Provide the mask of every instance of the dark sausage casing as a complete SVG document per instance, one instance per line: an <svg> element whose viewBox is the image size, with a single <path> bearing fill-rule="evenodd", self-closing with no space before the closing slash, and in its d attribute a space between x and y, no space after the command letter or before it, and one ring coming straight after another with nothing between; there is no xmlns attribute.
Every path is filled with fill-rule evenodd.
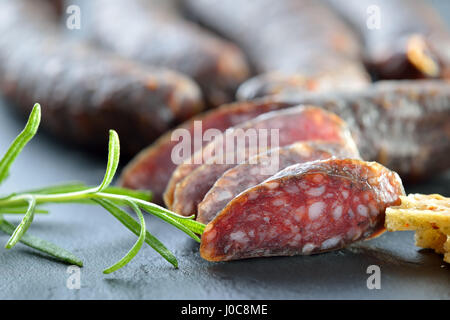
<svg viewBox="0 0 450 320"><path fill-rule="evenodd" d="M203 24L217 31L238 45L246 53L256 72L260 75L244 83L238 91L238 98L247 100L262 96L272 95L288 91L322 91L338 89L355 90L367 86L370 81L360 60L361 47L356 36L332 11L316 0L262 0L252 1L230 0L183 0L184 5L190 13Z"/></svg>
<svg viewBox="0 0 450 320"><path fill-rule="evenodd" d="M445 23L427 0L325 0L348 21L359 34L365 46L365 61L372 73L379 79L450 78L450 34Z"/></svg>
<svg viewBox="0 0 450 320"><path fill-rule="evenodd" d="M101 0L92 2L93 7L90 14L93 18L91 34L96 42L109 49L122 55L149 65L163 66L183 73L197 81L204 93L209 105L217 106L234 100L235 92L239 84L249 77L249 68L242 52L233 44L183 18L176 5L176 1L170 0L153 0L149 1L137 0Z"/></svg>
<svg viewBox="0 0 450 320"><path fill-rule="evenodd" d="M193 82L184 76L168 70L148 67L131 61L107 54L82 43L72 41L61 34L56 21L56 17L44 1L15 1L0 1L0 89L4 96L22 111L29 112L35 102L39 102L43 109L43 127L47 129L59 137L94 149L103 148L107 142L107 133L109 129L116 129L121 139L122 153L129 156L134 154L176 124L199 112L203 106L200 90Z"/></svg>

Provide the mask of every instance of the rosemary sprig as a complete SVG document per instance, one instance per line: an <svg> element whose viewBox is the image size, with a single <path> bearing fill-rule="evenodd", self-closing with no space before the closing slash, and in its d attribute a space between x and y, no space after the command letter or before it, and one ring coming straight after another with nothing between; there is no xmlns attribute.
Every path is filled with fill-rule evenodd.
<svg viewBox="0 0 450 320"><path fill-rule="evenodd" d="M31 247L51 255L59 260L80 265L81 261L69 252L48 242L25 234L33 221L34 213L47 212L40 207L44 204L61 203L76 203L99 204L131 231L138 236L138 240L132 248L125 256L112 266L104 270L104 273L111 273L121 268L127 264L135 257L142 247L144 242L148 244L170 263L175 267L178 267L177 259L161 242L148 231L141 210L153 215L169 223L185 233L198 242L200 242L198 235L203 233L205 225L193 220L193 217L184 217L155 204L149 202L151 196L148 192L132 190L110 186L118 166L120 154L120 145L118 135L114 130L110 130L108 160L104 178L98 187L90 187L80 183L65 184L57 186L53 186L19 193L13 193L0 198L0 213L25 214L22 220L16 228L0 216L0 230L12 235L6 245L7 250L14 247L19 241ZM0 162L0 182L6 178L13 162L20 152L36 133L40 122L41 110L39 104L35 104L25 128L12 144ZM139 223L125 211L120 207L130 207L136 214L139 219Z"/></svg>

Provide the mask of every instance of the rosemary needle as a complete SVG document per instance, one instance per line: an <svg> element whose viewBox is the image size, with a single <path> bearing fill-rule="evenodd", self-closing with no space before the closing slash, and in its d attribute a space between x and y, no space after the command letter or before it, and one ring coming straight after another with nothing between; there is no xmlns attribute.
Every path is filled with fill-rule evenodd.
<svg viewBox="0 0 450 320"><path fill-rule="evenodd" d="M22 236L20 241L27 246L42 252L60 261L68 264L75 265L82 267L84 263L78 258L70 252L65 249L61 248L50 242L28 234ZM0 230L9 235L12 235L15 229L14 225L9 222L0 215Z"/></svg>
<svg viewBox="0 0 450 320"><path fill-rule="evenodd" d="M134 246L130 250L124 257L112 266L108 268L103 271L104 274L109 274L121 268L130 262L137 254L141 248L145 240L146 236L146 227L144 218L142 213L138 206L133 202L129 201L129 205L137 215L140 221L140 231L138 239Z"/></svg>

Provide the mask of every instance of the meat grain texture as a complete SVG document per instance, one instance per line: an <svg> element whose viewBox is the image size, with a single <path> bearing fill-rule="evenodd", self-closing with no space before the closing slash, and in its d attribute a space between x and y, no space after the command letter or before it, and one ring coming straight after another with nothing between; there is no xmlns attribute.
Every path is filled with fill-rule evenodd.
<svg viewBox="0 0 450 320"><path fill-rule="evenodd" d="M168 184L164 197L165 204L171 209L180 214L189 216L196 213L196 206L221 174L231 167L247 160L249 156L265 151L270 148L288 145L298 141L321 140L332 142L339 142L350 145L356 150L351 134L346 124L337 116L319 108L301 105L296 107L264 114L250 121L228 129L222 136L215 137L213 141L197 152L189 159L177 167ZM263 130L267 130L270 142L255 134L255 139L251 139L249 133L254 132L259 133ZM273 141L273 130L278 133L274 146ZM238 143L231 143L236 140ZM262 145L266 150L261 149ZM240 145L239 141L244 142Z"/></svg>
<svg viewBox="0 0 450 320"><path fill-rule="evenodd" d="M306 142L298 142L287 146L269 150L268 152L257 154L244 163L239 164L226 171L218 178L198 205L197 216L197 221L207 224L226 206L226 204L239 194L249 188L257 185L279 171L295 164L318 160L323 160L335 157L340 158L359 159L360 155L353 147L342 143L332 143L324 141L310 141Z"/></svg>
<svg viewBox="0 0 450 320"><path fill-rule="evenodd" d="M402 183L398 175L377 163L345 159L331 159L294 165L285 169L257 186L248 189L232 200L205 229L202 238L200 253L203 258L210 261L224 261L248 258L274 256L306 255L338 249L356 241L376 236L384 231L385 207L400 204L399 196L404 195Z"/></svg>
<svg viewBox="0 0 450 320"><path fill-rule="evenodd" d="M179 129L186 129L187 136L192 137L188 142L192 152L183 156L187 159L201 147L209 142L202 139L204 133L209 129L215 129L222 132L228 128L252 119L259 115L270 111L279 109L285 105L282 103L265 103L244 102L239 104L227 105L209 111L192 118L173 130L169 131L148 147L140 152L125 168L121 176L120 183L122 186L134 189L140 189L151 190L153 195L153 201L159 204L163 204L163 194L173 172L179 163L175 163L172 159L172 153L175 147L184 141L184 138L172 135Z"/></svg>

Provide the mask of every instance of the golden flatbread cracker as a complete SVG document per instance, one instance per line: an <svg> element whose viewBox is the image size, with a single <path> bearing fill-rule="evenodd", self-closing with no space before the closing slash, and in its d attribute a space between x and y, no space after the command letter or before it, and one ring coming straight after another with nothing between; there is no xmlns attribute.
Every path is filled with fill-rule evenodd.
<svg viewBox="0 0 450 320"><path fill-rule="evenodd" d="M418 229L415 233L415 245L422 248L434 249L437 253L444 254L445 252L444 246L447 240L447 235L444 234L436 230L432 229Z"/></svg>
<svg viewBox="0 0 450 320"><path fill-rule="evenodd" d="M424 248L429 248L440 254L444 254L444 261L450 264L450 199L437 194L427 195L415 194L411 194L407 196L400 196L402 202L400 206L391 207L386 209L386 220L385 224L388 231L416 230L415 236L416 246Z"/></svg>
<svg viewBox="0 0 450 320"><path fill-rule="evenodd" d="M433 229L450 236L450 199L437 194L427 195L415 194L411 194L407 196L400 196L402 202L400 206L391 207L386 209L386 228L390 231L414 230L423 229Z"/></svg>

